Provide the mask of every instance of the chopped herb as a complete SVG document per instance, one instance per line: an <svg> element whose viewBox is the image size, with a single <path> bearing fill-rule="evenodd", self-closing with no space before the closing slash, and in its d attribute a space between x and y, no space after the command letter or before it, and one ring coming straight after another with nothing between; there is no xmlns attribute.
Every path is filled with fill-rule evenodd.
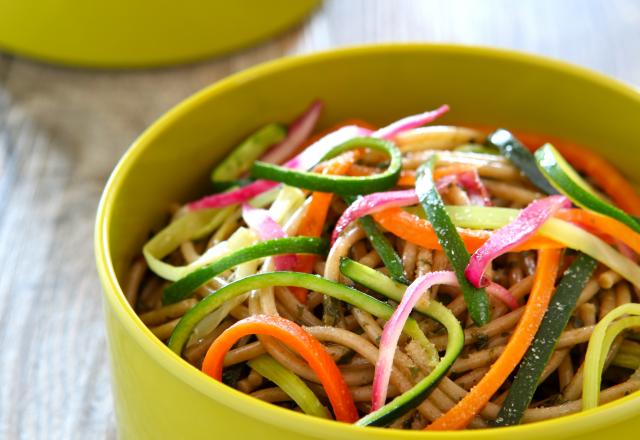
<svg viewBox="0 0 640 440"><path fill-rule="evenodd" d="M227 368L223 370L222 377L222 382L227 385L234 388L238 385L236 384L245 373L248 368L245 363L237 364Z"/></svg>
<svg viewBox="0 0 640 440"><path fill-rule="evenodd" d="M481 350L487 347L487 346L489 342L489 338L486 334L482 333L478 333L476 336L476 341L475 339L474 345L477 350Z"/></svg>

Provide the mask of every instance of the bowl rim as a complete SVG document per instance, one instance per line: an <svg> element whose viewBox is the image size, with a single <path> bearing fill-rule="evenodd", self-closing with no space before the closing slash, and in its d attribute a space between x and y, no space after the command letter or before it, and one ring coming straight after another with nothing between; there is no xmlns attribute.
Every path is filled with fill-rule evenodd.
<svg viewBox="0 0 640 440"><path fill-rule="evenodd" d="M133 142L117 164L107 182L99 203L95 225L94 246L97 267L103 289L103 297L127 331L148 354L172 375L198 392L219 403L240 412L249 413L256 419L274 426L305 434L320 432L329 437L365 438L375 430L377 436L392 439L408 438L475 439L500 439L518 435L525 439L534 439L549 433L550 429L568 436L588 432L617 424L637 414L640 409L640 393L636 392L594 409L539 422L495 429L431 432L414 431L371 427L361 427L305 415L261 401L211 379L176 355L143 324L128 303L117 280L109 251L109 225L115 200L124 179L138 158L162 132L168 129L186 113L220 93L243 87L245 83L262 76L275 74L303 64L364 55L398 53L453 53L464 56L482 57L488 60L498 59L552 70L584 79L634 100L640 105L640 92L632 86L586 68L543 56L518 51L482 46L454 44L406 43L386 43L351 46L301 55L290 56L263 63L233 74L198 91L182 101L158 118Z"/></svg>

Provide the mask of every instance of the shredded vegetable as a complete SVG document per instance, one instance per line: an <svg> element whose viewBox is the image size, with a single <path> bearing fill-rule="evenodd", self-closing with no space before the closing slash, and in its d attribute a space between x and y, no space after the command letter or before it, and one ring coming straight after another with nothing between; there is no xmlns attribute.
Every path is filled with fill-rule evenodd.
<svg viewBox="0 0 640 440"><path fill-rule="evenodd" d="M181 353L192 330L203 318L218 308L225 302L251 290L276 286L285 286L302 287L320 292L364 310L373 315L388 320L394 312L392 307L360 291L332 281L313 275L295 272L268 272L245 277L226 285L202 300L182 317L176 326L168 341L168 347L177 353ZM405 332L425 348L433 350L433 346L426 338L415 320L409 318L405 326Z"/></svg>
<svg viewBox="0 0 640 440"><path fill-rule="evenodd" d="M489 305L485 290L473 287L464 275L464 271L469 262L469 255L462 240L445 209L441 198L436 189L432 173L437 156L433 156L430 160L420 167L416 184L416 192L421 203L447 256L455 271L471 317L477 325L485 325L490 318Z"/></svg>
<svg viewBox="0 0 640 440"><path fill-rule="evenodd" d="M579 296L596 268L596 261L585 254L580 254L567 270L559 284L532 343L523 359L498 416L495 421L496 426L507 426L516 424L520 422L532 399L543 371L552 354L558 339L568 322L574 310Z"/></svg>
<svg viewBox="0 0 640 440"><path fill-rule="evenodd" d="M547 144L536 151L535 156L540 169L554 186L561 192L571 199L576 205L604 214L616 219L625 224L637 232L640 232L640 224L630 215L618 208L608 203L598 196L595 192L579 175L551 144Z"/></svg>
<svg viewBox="0 0 640 440"><path fill-rule="evenodd" d="M467 192L472 205L487 206L491 206L491 201L487 189L481 180L476 169L470 169L456 174L456 180Z"/></svg>
<svg viewBox="0 0 640 440"><path fill-rule="evenodd" d="M311 200L300 226L298 230L298 235L317 237L322 235L333 194L324 192L314 192L311 196ZM322 171L325 175L343 175L348 171L359 156L360 152L356 150L347 152L327 162ZM316 259L311 255L300 256L297 263L293 269L298 272L310 273ZM302 288L293 288L292 291L299 301L306 302L307 290Z"/></svg>
<svg viewBox="0 0 640 440"><path fill-rule="evenodd" d="M521 244L534 235L543 224L560 209L569 207L570 203L568 199L562 196L550 196L535 201L522 210L514 220L502 228L494 232L486 243L471 256L469 264L465 271L465 276L474 286L478 287L486 285L487 281L483 279L486 270L492 260Z"/></svg>
<svg viewBox="0 0 640 440"><path fill-rule="evenodd" d="M360 217L394 207L403 207L417 204L419 200L415 190L390 191L368 194L356 199L351 198L350 206L344 212L337 222L331 237L332 244L348 225ZM446 170L446 174L440 172L440 179L436 181L436 188L440 191L450 184L458 182L468 191L472 204L476 205L487 206L491 204L488 200L488 192L480 180L476 171L467 167L452 167Z"/></svg>
<svg viewBox="0 0 640 440"><path fill-rule="evenodd" d="M387 269L391 278L398 282L405 284L410 284L405 273L401 258L375 222L370 216L366 215L358 219L359 224L365 232L372 246L377 252L384 265ZM353 203L353 198L345 195L345 201Z"/></svg>
<svg viewBox="0 0 640 440"><path fill-rule="evenodd" d="M610 163L601 155L593 151L561 139L552 139L552 144L559 150L563 157L571 163L574 168L588 176L608 194L621 208L635 216L640 216L640 196L637 191L627 179ZM527 148L534 151L551 139L547 136L543 137L529 133L517 133L518 137L525 143Z"/></svg>
<svg viewBox="0 0 640 440"><path fill-rule="evenodd" d="M246 139L221 161L213 170L211 174L211 180L215 183L230 181L239 177L249 170L251 163L258 159L267 149L285 138L287 131L281 124L268 124L254 133Z"/></svg>
<svg viewBox="0 0 640 440"><path fill-rule="evenodd" d="M288 237L263 241L238 250L208 265L195 270L165 289L163 296L163 303L168 304L179 301L187 297L195 290L217 275L243 262L274 255L285 255L295 253L324 254L328 248L325 241L317 238L305 237Z"/></svg>
<svg viewBox="0 0 640 440"><path fill-rule="evenodd" d="M427 249L443 249L430 222L425 220L414 214L398 208L392 208L371 215L383 228L399 237ZM472 227L458 224L457 231L462 240L467 252L474 252L482 246L489 238L492 233L482 230L476 230ZM559 248L564 246L554 241L543 237L534 236L534 237L515 249L519 251L537 249ZM503 208L468 207L458 207L465 209L461 212L474 212L465 210L470 208L493 209L505 209ZM470 221L469 223L484 222L484 218ZM495 228L497 228L507 223L506 221ZM425 214L422 209L418 214ZM448 208L446 212L451 212ZM452 220L457 221L452 216ZM466 227L470 229L461 229Z"/></svg>
<svg viewBox="0 0 640 440"><path fill-rule="evenodd" d="M299 171L257 161L253 166L251 173L253 177L262 178L285 183L297 187L316 191L331 192L339 194L362 194L389 189L395 185L400 175L401 163L401 156L398 150L392 143L380 139L360 137L355 138L335 147L324 155L321 160L330 158L349 150L360 148L367 148L387 154L391 160L387 170L376 175L355 177L351 176L327 176L311 172Z"/></svg>
<svg viewBox="0 0 640 440"><path fill-rule="evenodd" d="M366 195L354 200L344 212L337 222L331 237L332 245L338 237L346 228L350 224L357 219L371 213L378 212L387 208L407 206L418 203L418 198L414 190L409 190L380 192Z"/></svg>
<svg viewBox="0 0 640 440"><path fill-rule="evenodd" d="M600 390L601 377L606 357L613 341L619 333L631 327L636 327L640 326L640 304L624 304L614 309L605 316L596 326L591 337L589 342L585 359L582 406L583 410L594 408L598 405ZM630 317L619 319L625 315L633 315Z"/></svg>
<svg viewBox="0 0 640 440"><path fill-rule="evenodd" d="M284 168L297 169L308 169L315 165L333 149L337 146L359 136L368 134L369 131L360 127L349 125L341 128L323 137L307 148L300 154L283 165ZM208 196L188 204L189 210L194 210L223 207L245 202L277 186L279 183L267 180L258 180L246 186L220 194L216 194Z"/></svg>
<svg viewBox="0 0 640 440"><path fill-rule="evenodd" d="M474 388L450 410L437 419L425 429L430 430L453 430L465 428L473 418L487 403L519 363L533 339L542 320L554 290L554 286L561 254L560 250L542 250L539 254L534 284L524 313L503 352Z"/></svg>
<svg viewBox="0 0 640 440"><path fill-rule="evenodd" d="M287 236L280 225L269 215L268 211L258 208L254 208L247 204L244 204L242 210L242 217L249 227L255 231L262 240L267 240L280 238L284 238ZM296 265L297 259L295 255L290 254L288 255L279 255L274 258L276 270L288 270L292 268Z"/></svg>
<svg viewBox="0 0 640 440"><path fill-rule="evenodd" d="M349 390L337 366L333 360L327 353L319 341L293 322L277 316L267 315L254 315L238 322L221 334L210 347L203 362L202 370L215 379L221 380L224 355L241 337L252 334L262 334L272 336L281 340L304 358L319 377L326 391L337 419L342 422L353 423L358 419L358 413Z"/></svg>
<svg viewBox="0 0 640 440"><path fill-rule="evenodd" d="M431 301L427 304L419 302L415 305L417 311L438 321L444 326L448 334L447 348L444 356L427 376L421 380L412 388L385 405L360 419L357 424L363 426L381 426L404 414L421 403L433 389L447 372L464 347L464 334L459 322L450 310L437 301ZM341 270L344 275L361 284L395 301L401 301L405 292L406 286L395 282L379 272L349 259L342 259L341 264Z"/></svg>
<svg viewBox="0 0 640 440"><path fill-rule="evenodd" d="M387 126L377 130L371 136L383 139L392 139L399 134L405 131L422 126L433 121L450 110L448 105L444 105L434 110L414 115L403 118Z"/></svg>
<svg viewBox="0 0 640 440"><path fill-rule="evenodd" d="M637 264L614 249L601 239L574 224L555 218L551 218L544 223L539 230L539 234L550 239L568 248L580 251L603 263L614 270L637 287L640 287L640 269ZM454 223L460 227L497 229L507 224L517 216L519 211L505 208L471 207L451 207L447 210ZM607 232L616 233L615 228Z"/></svg>
<svg viewBox="0 0 640 440"><path fill-rule="evenodd" d="M523 144L508 131L503 129L498 129L487 137L487 142L491 145L498 148L503 155L518 167L529 180L539 189L545 193L550 195L557 194L556 189L552 186L544 175L540 171L537 166L535 157Z"/></svg>
<svg viewBox="0 0 640 440"><path fill-rule="evenodd" d="M308 414L323 418L328 418L327 411L320 401L309 387L297 376L288 370L268 355L262 355L247 362L249 366L259 374L278 386L294 400L306 414Z"/></svg>
<svg viewBox="0 0 640 440"><path fill-rule="evenodd" d="M374 411L382 407L385 402L393 358L402 329L412 310L422 298L424 302L423 294L434 285L441 284L446 284L458 287L459 283L454 272L448 271L430 272L416 279L407 289L393 315L385 325L380 342L380 353L376 366L372 391L372 410ZM494 290L500 292L500 299L505 302L513 309L518 307L517 302L507 290L494 283Z"/></svg>
<svg viewBox="0 0 640 440"><path fill-rule="evenodd" d="M158 275L166 279L173 281L177 280L196 268L205 265L209 262L208 258L212 257L213 252L208 252L207 258L203 258L196 262L185 266L177 267L161 260L184 242L195 237L198 232L203 235L219 226L230 213L230 209L222 210L208 209L196 212L190 212L175 220L146 243L142 252L151 270Z"/></svg>

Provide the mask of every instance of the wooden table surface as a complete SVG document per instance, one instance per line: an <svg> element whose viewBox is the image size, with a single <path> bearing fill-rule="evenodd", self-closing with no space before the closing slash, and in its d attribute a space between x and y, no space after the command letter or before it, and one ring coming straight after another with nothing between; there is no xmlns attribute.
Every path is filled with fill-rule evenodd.
<svg viewBox="0 0 640 440"><path fill-rule="evenodd" d="M0 54L0 438L61 439L115 438L115 430L98 278L95 270L92 245L94 215L101 189L119 157L142 130L165 111L195 91L230 74L261 62L283 56L361 43L400 41L452 42L513 48L578 63L630 83L640 84L640 0L468 0L464 1L394 0L328 0L308 21L270 42L220 59L172 69L130 72L90 71L55 67Z"/></svg>

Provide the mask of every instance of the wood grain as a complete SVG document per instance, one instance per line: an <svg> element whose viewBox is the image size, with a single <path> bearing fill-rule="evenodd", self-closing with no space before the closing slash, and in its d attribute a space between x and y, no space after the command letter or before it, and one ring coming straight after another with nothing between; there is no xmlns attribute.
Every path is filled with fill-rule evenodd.
<svg viewBox="0 0 640 440"><path fill-rule="evenodd" d="M121 154L140 131L170 107L197 90L221 78L255 64L278 57L355 44L397 41L454 42L512 48L559 58L594 69L624 81L640 84L640 3L636 0L528 0L524 1L492 0L431 1L427 0L327 0L310 20L272 41L228 57L173 69L127 72L88 71L55 67L0 54L0 439L26 438L30 439L115 438L115 424L110 393L99 285L93 264L92 233L95 208L105 180Z"/></svg>

